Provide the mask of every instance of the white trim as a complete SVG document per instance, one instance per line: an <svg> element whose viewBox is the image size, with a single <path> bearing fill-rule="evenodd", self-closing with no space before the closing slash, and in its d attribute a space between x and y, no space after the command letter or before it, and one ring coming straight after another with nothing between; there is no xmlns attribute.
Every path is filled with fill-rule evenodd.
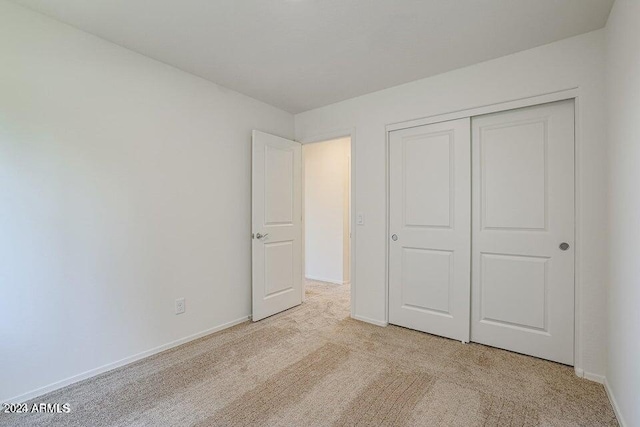
<svg viewBox="0 0 640 427"><path fill-rule="evenodd" d="M578 95L578 88L570 88L570 89L553 92L536 96L518 99L492 104L479 106L431 116L422 118L387 124L386 129L387 132L430 124L460 119L460 118L473 117L497 112L510 110L548 103L576 98Z"/></svg>
<svg viewBox="0 0 640 427"><path fill-rule="evenodd" d="M348 281L344 281L332 279L323 278L319 277L306 275L305 278L308 280L323 282L338 285L342 285L350 283Z"/></svg>
<svg viewBox="0 0 640 427"><path fill-rule="evenodd" d="M582 316L581 311L582 306L581 301L582 296L581 277L581 260L582 252L581 247L582 243L581 214L582 170L581 162L582 148L582 124L580 95L580 91L578 90L574 99L574 185L574 241L575 245L574 260L574 366L582 368L583 364L582 343L583 343L581 321Z"/></svg>
<svg viewBox="0 0 640 427"><path fill-rule="evenodd" d="M350 203L351 205L351 220L350 229L351 233L350 248L350 279L348 283L350 282L351 316L355 318L356 302L356 243L356 199L355 201L356 191L356 128L343 128L302 137L296 140L302 144L317 143L346 137L350 137L351 159L350 177L351 197ZM303 246L303 261L304 259L304 244Z"/></svg>
<svg viewBox="0 0 640 427"><path fill-rule="evenodd" d="M588 372L585 372L582 368L576 367L574 367L575 374L580 378L583 378L590 381L596 382L600 384L604 384L606 380L605 376Z"/></svg>
<svg viewBox="0 0 640 427"><path fill-rule="evenodd" d="M595 382L603 385L606 380L605 376L597 374L586 372L584 372L584 374L583 378L587 380Z"/></svg>
<svg viewBox="0 0 640 427"><path fill-rule="evenodd" d="M249 320L251 316L243 316L243 317L171 342L162 345L99 367L67 378L9 399L2 400L3 402L18 403L22 403L45 394L78 382L121 367L151 356L164 351L231 327Z"/></svg>
<svg viewBox="0 0 640 427"><path fill-rule="evenodd" d="M622 413L607 380L604 376L604 387L613 409L614 413L616 416L618 422L621 427L627 427L628 425L623 418Z"/></svg>
<svg viewBox="0 0 640 427"><path fill-rule="evenodd" d="M356 320L357 320L371 324L378 326L384 327L388 326L388 322L369 318L367 317L356 315L352 315L351 317Z"/></svg>
<svg viewBox="0 0 640 427"><path fill-rule="evenodd" d="M390 247L389 243L390 231L390 131L387 125L385 133L385 266L384 264L385 272L385 290L384 295L385 299L384 310L384 316L385 322L389 323L389 298L390 270L389 266L390 256Z"/></svg>
<svg viewBox="0 0 640 427"><path fill-rule="evenodd" d="M306 190L306 159L305 155L304 144L301 143L301 200L302 198L301 207L301 234L302 238L301 251L301 273L302 277L301 292L301 301L303 304L306 300L306 284L305 282L306 276L306 202L305 198L306 196L305 188Z"/></svg>
<svg viewBox="0 0 640 427"><path fill-rule="evenodd" d="M613 393L605 376L586 372L585 373L583 369L576 367L575 370L576 375L581 378L603 384L605 390L608 398L612 406L615 415L620 426L625 427L627 426L626 422L625 422L618 404Z"/></svg>

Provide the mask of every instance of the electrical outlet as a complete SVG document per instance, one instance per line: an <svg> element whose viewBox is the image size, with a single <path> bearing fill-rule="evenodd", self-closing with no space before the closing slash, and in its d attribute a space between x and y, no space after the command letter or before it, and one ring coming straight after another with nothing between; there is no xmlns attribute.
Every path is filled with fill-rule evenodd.
<svg viewBox="0 0 640 427"><path fill-rule="evenodd" d="M185 300L184 298L180 298L175 300L175 313L176 315L181 314L185 312Z"/></svg>
<svg viewBox="0 0 640 427"><path fill-rule="evenodd" d="M359 225L364 225L365 221L364 214L362 213L358 213L356 219L356 224Z"/></svg>

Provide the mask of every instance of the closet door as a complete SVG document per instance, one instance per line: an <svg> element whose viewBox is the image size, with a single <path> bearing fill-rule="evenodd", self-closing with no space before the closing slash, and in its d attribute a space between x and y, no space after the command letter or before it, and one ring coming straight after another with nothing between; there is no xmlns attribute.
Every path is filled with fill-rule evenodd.
<svg viewBox="0 0 640 427"><path fill-rule="evenodd" d="M473 180L472 313L471 340L477 342L572 365L574 361L574 109L573 100L476 117L472 121Z"/></svg>
<svg viewBox="0 0 640 427"><path fill-rule="evenodd" d="M390 152L389 321L394 324L467 342L469 338L470 289L470 119L458 120L390 132Z"/></svg>

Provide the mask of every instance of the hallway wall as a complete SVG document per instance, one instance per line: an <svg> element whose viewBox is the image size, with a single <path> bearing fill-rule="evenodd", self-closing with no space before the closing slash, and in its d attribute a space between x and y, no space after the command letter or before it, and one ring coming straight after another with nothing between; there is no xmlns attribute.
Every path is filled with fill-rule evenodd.
<svg viewBox="0 0 640 427"><path fill-rule="evenodd" d="M349 183L348 170L348 155L350 150L349 137L336 140L303 145L304 171L305 265L305 276L310 279L341 284L348 281L349 260L348 233L348 187Z"/></svg>

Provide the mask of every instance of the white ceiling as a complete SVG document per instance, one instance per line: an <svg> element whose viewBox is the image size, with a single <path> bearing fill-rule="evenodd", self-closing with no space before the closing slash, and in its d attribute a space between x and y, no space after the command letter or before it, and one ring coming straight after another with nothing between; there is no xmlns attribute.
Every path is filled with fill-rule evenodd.
<svg viewBox="0 0 640 427"><path fill-rule="evenodd" d="M14 0L19 3L115 43L291 112L297 113L360 95L530 48L603 27L614 0L153 0Z"/></svg>

